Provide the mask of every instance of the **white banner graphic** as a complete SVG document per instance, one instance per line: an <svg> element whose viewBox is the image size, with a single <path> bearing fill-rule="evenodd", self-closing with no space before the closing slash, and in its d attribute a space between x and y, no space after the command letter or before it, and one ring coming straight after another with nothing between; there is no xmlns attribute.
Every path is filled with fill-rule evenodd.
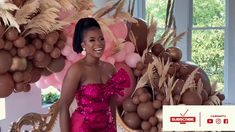
<svg viewBox="0 0 235 132"><path fill-rule="evenodd" d="M168 106L163 106L163 131L235 131L235 106L228 105L220 106L214 106L208 105L198 106L180 105L176 105L172 106L166 105Z"/></svg>

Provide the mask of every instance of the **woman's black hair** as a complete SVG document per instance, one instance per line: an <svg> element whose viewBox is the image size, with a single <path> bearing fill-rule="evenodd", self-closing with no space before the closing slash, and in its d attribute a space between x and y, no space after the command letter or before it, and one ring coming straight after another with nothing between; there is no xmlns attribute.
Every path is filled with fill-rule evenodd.
<svg viewBox="0 0 235 132"><path fill-rule="evenodd" d="M76 25L73 38L73 50L78 53L81 53L83 50L82 46L81 45L81 44L83 40L84 31L85 31L93 27L96 27L100 29L100 26L97 21L93 18L83 18L79 20Z"/></svg>

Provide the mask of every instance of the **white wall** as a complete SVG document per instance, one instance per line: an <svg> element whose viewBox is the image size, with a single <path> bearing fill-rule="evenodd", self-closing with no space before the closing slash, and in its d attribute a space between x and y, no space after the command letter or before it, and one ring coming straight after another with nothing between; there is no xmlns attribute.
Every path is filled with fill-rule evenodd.
<svg viewBox="0 0 235 132"><path fill-rule="evenodd" d="M2 132L7 132L13 121L17 121L19 117L20 117L27 113L34 112L42 113L43 111L43 109L41 107L41 90L37 88L34 86L32 86L32 88L30 92L26 93L22 92L23 93L14 93L6 98L5 99L5 103L6 119L0 120L0 125Z"/></svg>

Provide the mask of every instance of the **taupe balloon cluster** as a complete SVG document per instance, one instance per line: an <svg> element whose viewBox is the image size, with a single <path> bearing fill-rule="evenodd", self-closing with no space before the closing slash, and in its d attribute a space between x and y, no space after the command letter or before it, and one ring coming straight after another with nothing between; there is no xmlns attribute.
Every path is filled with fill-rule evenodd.
<svg viewBox="0 0 235 132"><path fill-rule="evenodd" d="M38 81L42 75L47 76L53 73L61 71L64 67L65 63L65 58L61 54L61 50L65 47L66 37L61 31L54 31L47 34L31 34L25 37L24 37L18 32L16 28L0 26L0 97L6 97L10 95L13 91L18 92L28 92L31 88L29 84Z"/></svg>
<svg viewBox="0 0 235 132"><path fill-rule="evenodd" d="M165 49L161 44L157 43L152 46L151 51L145 54L145 58L143 62L142 61L138 62L136 67L134 70L134 76L141 78L148 70L148 66L153 63L155 59L160 59L165 65L169 64L165 75L165 79L162 83L161 82L163 78L162 79L158 71L159 69L156 68L152 81L156 85L148 84L144 86L137 89L130 98L126 99L123 103L122 107L124 112L122 118L125 124L130 128L134 130L138 130L142 129L144 131L153 132L162 131L162 106L165 105L221 105L225 97L214 89L209 80L205 72L197 66L192 64L192 63L180 61L182 57L182 53L180 49L176 47L169 47ZM187 82L192 73L193 75L191 81L194 85L194 87L187 88ZM200 90L199 85L202 84ZM169 90L168 86L172 86ZM161 85L158 85L160 81Z"/></svg>

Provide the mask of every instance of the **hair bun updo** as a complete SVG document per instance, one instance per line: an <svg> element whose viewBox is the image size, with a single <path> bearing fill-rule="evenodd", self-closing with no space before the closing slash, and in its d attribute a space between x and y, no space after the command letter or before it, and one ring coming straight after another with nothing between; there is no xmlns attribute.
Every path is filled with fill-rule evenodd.
<svg viewBox="0 0 235 132"><path fill-rule="evenodd" d="M100 29L100 26L97 21L93 18L83 18L79 20L76 25L75 28L73 39L73 50L78 53L81 53L83 50L82 46L81 45L81 44L83 40L84 31L85 31L93 27L96 27Z"/></svg>

